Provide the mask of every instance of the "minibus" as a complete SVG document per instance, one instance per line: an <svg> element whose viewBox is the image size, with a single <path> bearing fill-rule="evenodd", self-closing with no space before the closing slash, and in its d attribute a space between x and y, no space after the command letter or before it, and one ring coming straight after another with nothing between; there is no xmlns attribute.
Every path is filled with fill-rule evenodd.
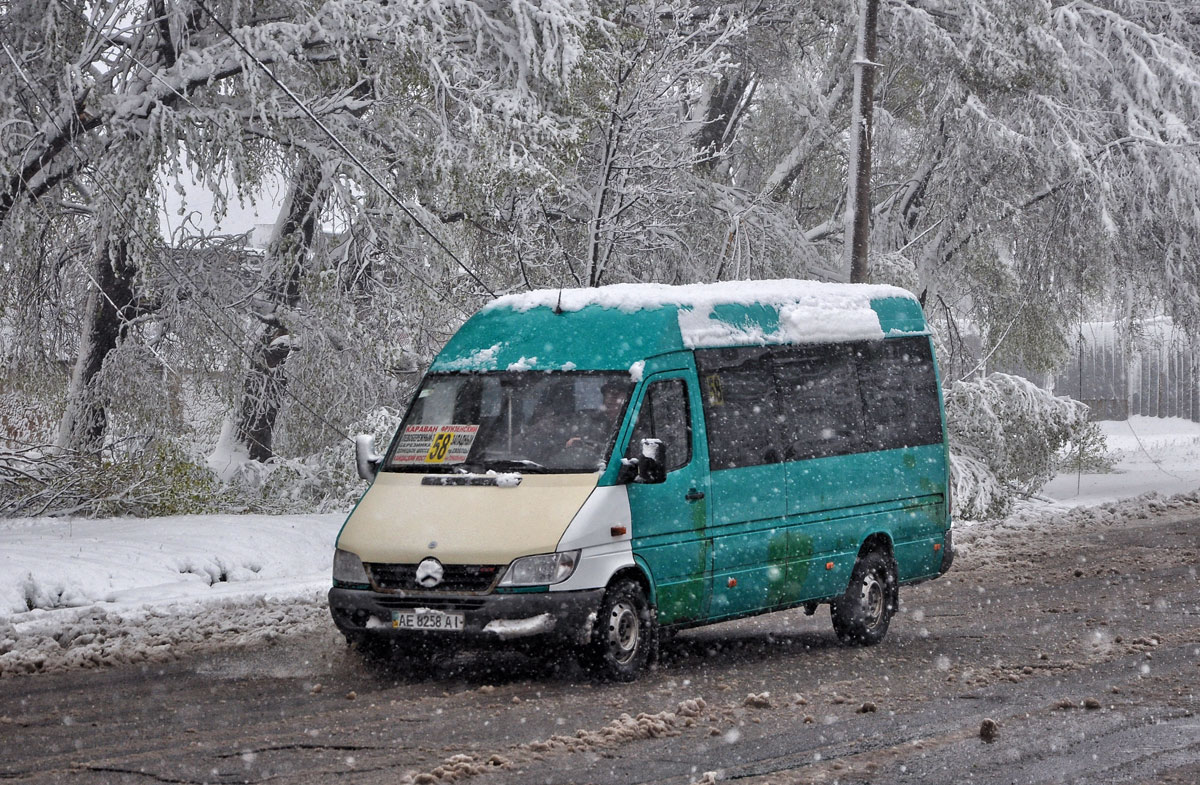
<svg viewBox="0 0 1200 785"><path fill-rule="evenodd" d="M377 455L372 437L358 437L358 469L371 483L337 537L329 604L333 620L352 645L417 661L432 652L513 642L565 648L604 679L632 680L655 658L660 634L765 612L828 605L837 638L859 646L881 641L898 606L898 588L945 574L952 561L948 458L942 399L931 337L919 303L908 291L890 286L773 280L689 285L620 284L586 289L543 290L499 297L468 319L431 363L386 451Z"/></svg>

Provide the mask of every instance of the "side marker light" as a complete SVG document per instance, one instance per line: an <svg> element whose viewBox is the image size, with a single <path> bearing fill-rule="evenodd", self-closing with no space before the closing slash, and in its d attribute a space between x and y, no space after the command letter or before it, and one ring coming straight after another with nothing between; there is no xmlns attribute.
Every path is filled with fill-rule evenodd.
<svg viewBox="0 0 1200 785"><path fill-rule="evenodd" d="M611 536L616 537L624 536L627 532L627 527L623 526L612 526L610 529Z"/></svg>
<svg viewBox="0 0 1200 785"><path fill-rule="evenodd" d="M826 570L833 570L835 566L835 563L831 561L832 562L827 562L825 566Z"/></svg>

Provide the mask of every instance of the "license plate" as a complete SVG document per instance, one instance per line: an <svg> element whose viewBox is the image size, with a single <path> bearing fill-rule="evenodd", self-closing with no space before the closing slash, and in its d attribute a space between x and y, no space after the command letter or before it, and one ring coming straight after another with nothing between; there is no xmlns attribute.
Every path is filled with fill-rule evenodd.
<svg viewBox="0 0 1200 785"><path fill-rule="evenodd" d="M392 616L393 628L402 629L440 631L461 631L464 627L464 617L462 613L450 613L433 610L418 610L414 611L393 611Z"/></svg>

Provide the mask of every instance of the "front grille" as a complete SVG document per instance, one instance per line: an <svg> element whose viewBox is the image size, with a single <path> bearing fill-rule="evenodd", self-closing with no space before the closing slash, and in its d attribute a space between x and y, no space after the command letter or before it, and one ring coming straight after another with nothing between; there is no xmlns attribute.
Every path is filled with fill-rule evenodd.
<svg viewBox="0 0 1200 785"><path fill-rule="evenodd" d="M383 590L400 591L485 593L492 587L502 571L502 567L494 565L443 565L444 573L440 584L432 588L423 587L416 582L416 564L396 564L370 563L365 565L375 586Z"/></svg>

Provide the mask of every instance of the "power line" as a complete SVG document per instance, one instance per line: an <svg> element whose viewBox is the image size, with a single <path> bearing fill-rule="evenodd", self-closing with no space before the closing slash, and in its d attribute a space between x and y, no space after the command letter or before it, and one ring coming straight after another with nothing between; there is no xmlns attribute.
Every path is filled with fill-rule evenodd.
<svg viewBox="0 0 1200 785"><path fill-rule="evenodd" d="M381 185L388 197L397 202L401 209L478 283L494 298L494 293L427 228L405 207L391 191ZM469 317L471 313L438 289L410 266L397 259L396 264L435 296L457 310L465 317ZM198 112L204 111L151 68L140 60L132 51L127 50L124 55L158 82L171 91L177 98L190 106ZM374 179L374 175L356 158L345 147L320 121L313 118L318 126L351 157L355 164ZM105 34L95 26L94 22L76 8L63 4L66 9L75 15L98 36L105 38ZM306 114L312 117L311 111L267 70L268 74ZM216 22L229 37L261 67L267 69L265 65L245 49L214 16ZM212 18L212 12L204 7L205 12Z"/></svg>
<svg viewBox="0 0 1200 785"><path fill-rule="evenodd" d="M389 187L385 184L310 110L308 106L273 73L271 69L244 45L201 0L195 0L198 7L205 12L229 39L266 74L313 123L392 201L396 204L415 225L432 239L436 246L444 252L486 292L493 298L497 295L435 234L399 199Z"/></svg>
<svg viewBox="0 0 1200 785"><path fill-rule="evenodd" d="M96 181L113 214L130 236L140 243L149 256L156 256L154 247L119 209L116 191L101 170L97 169L92 175ZM243 344L251 339L240 328L234 327L241 334L244 341L238 341L230 333L206 308L199 298L196 303L202 315L210 321L220 334L227 339L235 348L252 362L256 359ZM343 428L331 422L296 394L284 386L280 390L286 397L290 398L321 423L347 441L354 441ZM31 88L31 95L48 117L53 117L28 79L20 65L15 58L1 29L0 38L4 38L3 47L6 54L13 63L18 72ZM171 278L181 287L185 285L168 254L160 254L159 257ZM114 309L117 318L127 326L132 323L101 288L100 292ZM87 159L75 144L73 140L69 140L67 144L81 164L86 163ZM191 281L187 278L187 283L198 289ZM62 134L63 129L56 129ZM201 290L207 296L207 291Z"/></svg>

